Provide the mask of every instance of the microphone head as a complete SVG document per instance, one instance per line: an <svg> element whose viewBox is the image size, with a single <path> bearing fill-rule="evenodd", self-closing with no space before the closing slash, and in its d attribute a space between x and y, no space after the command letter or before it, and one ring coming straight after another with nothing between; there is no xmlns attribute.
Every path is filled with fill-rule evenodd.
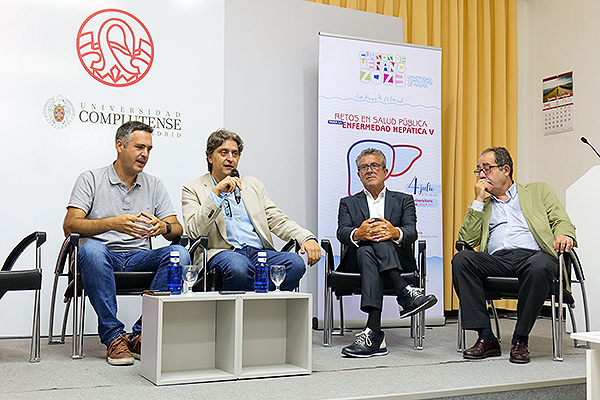
<svg viewBox="0 0 600 400"><path fill-rule="evenodd" d="M237 169L233 168L230 174L231 177L240 177L240 175Z"/></svg>
<svg viewBox="0 0 600 400"><path fill-rule="evenodd" d="M586 138L582 136L580 139L583 143L587 144L588 142Z"/></svg>

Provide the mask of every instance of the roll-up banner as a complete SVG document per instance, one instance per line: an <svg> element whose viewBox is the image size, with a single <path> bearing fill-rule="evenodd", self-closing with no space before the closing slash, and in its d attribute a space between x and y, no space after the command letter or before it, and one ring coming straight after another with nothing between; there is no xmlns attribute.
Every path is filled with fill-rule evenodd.
<svg viewBox="0 0 600 400"><path fill-rule="evenodd" d="M364 148L377 148L385 154L389 171L384 184L388 189L412 194L416 203L418 239L426 240L427 268L427 292L435 294L439 300L436 306L427 311L427 322L443 321L442 201L441 168L441 48L377 42L360 39L321 34L319 53L319 111L318 236L331 240L335 255L335 264L339 263L340 245L336 237L338 207L340 198L358 193L363 187L357 174L356 158ZM352 296L344 299L345 318L349 324L363 324L367 314L360 312L360 296ZM383 317L385 326L400 326L396 298L388 296L384 301ZM324 275L323 270L319 274L319 293L323 293ZM319 306L319 319L323 319L323 308Z"/></svg>

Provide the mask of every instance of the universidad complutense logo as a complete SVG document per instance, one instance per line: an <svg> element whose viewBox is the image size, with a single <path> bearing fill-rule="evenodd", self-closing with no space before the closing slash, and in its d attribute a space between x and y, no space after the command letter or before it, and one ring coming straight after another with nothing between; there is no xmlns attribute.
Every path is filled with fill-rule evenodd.
<svg viewBox="0 0 600 400"><path fill-rule="evenodd" d="M82 24L77 34L77 53L83 67L96 80L106 85L116 87L123 87L132 85L143 79L149 71L152 65L154 56L154 45L150 33L142 21L129 12L116 9L104 9L91 14Z"/></svg>
<svg viewBox="0 0 600 400"><path fill-rule="evenodd" d="M48 123L56 129L62 129L68 126L72 121L74 117L74 108L71 102L65 97L59 94L48 99L44 105L43 113Z"/></svg>

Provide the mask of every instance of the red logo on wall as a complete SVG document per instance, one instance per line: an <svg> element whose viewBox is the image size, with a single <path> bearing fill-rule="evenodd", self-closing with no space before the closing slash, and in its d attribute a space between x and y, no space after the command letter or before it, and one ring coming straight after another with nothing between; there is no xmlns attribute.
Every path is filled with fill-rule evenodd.
<svg viewBox="0 0 600 400"><path fill-rule="evenodd" d="M154 56L154 45L148 30L140 20L130 13L115 9L108 9L95 12L86 19L81 26L77 35L77 50L79 58L84 68L93 78L106 85L117 87L123 87L132 85L143 79L150 69Z"/></svg>

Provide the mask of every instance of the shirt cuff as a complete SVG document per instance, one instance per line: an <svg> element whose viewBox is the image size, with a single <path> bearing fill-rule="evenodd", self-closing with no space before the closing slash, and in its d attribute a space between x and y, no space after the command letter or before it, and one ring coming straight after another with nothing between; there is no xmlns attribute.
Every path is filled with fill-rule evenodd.
<svg viewBox="0 0 600 400"><path fill-rule="evenodd" d="M484 203L482 202L477 200L473 200L472 204L471 202L470 208L471 208L475 211L483 212L484 207Z"/></svg>
<svg viewBox="0 0 600 400"><path fill-rule="evenodd" d="M209 192L209 196L214 203L220 208L222 207L223 199L215 194L212 190Z"/></svg>
<svg viewBox="0 0 600 400"><path fill-rule="evenodd" d="M318 242L317 238L313 235L311 235L307 237L301 242L301 245L305 243L308 240L313 239L317 241Z"/></svg>
<svg viewBox="0 0 600 400"><path fill-rule="evenodd" d="M357 247L359 247L358 241L356 241L353 239L354 233L358 228L356 228L352 230L350 236L350 241Z"/></svg>
<svg viewBox="0 0 600 400"><path fill-rule="evenodd" d="M403 237L403 231L399 228L397 226L396 230L397 229L399 233L399 238L396 240L392 240L395 244L400 245L402 243Z"/></svg>

